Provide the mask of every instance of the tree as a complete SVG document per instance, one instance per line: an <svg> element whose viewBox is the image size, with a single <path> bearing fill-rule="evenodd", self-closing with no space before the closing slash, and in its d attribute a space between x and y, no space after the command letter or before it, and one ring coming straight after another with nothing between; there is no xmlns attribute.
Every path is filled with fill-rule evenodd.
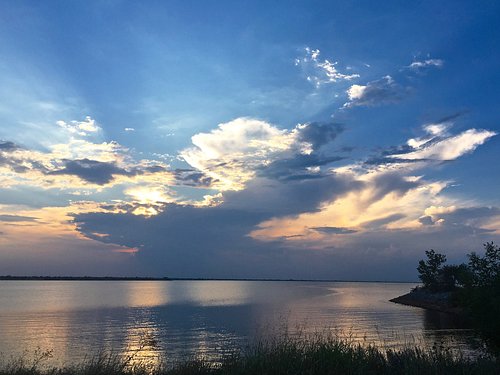
<svg viewBox="0 0 500 375"><path fill-rule="evenodd" d="M417 269L419 273L419 279L424 283L424 288L428 289L432 291L438 291L440 288L440 281L442 269L442 265L446 262L446 256L438 253L432 249L428 251L425 251L428 260L420 260Z"/></svg>
<svg viewBox="0 0 500 375"><path fill-rule="evenodd" d="M474 252L468 254L469 260L469 267L473 276L473 285L478 287L491 286L500 278L500 246L495 246L493 242L484 244L485 250L485 255L482 257Z"/></svg>
<svg viewBox="0 0 500 375"><path fill-rule="evenodd" d="M468 268L470 275L470 280L460 293L461 303L467 310L484 335L494 347L499 354L500 352L500 248L491 242L484 244L485 254L481 256L474 252L468 254L469 260Z"/></svg>
<svg viewBox="0 0 500 375"><path fill-rule="evenodd" d="M468 266L463 263L459 265L444 265L439 272L438 279L439 289L447 291L452 291L458 287L463 287L471 284L472 277Z"/></svg>

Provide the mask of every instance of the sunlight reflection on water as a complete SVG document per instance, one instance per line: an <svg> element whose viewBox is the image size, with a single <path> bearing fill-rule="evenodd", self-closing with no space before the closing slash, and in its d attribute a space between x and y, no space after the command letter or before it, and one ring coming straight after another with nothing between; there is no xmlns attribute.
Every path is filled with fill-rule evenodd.
<svg viewBox="0 0 500 375"><path fill-rule="evenodd" d="M216 360L223 349L243 346L251 340L287 333L291 335L329 332L361 343L396 348L409 344L415 344L429 347L445 342L453 348L466 353L471 350L470 341L477 339L472 331L458 328L446 315L391 303L389 299L405 293L415 285L395 283L330 283L306 282L220 281L36 281L0 281L0 351L5 355L17 355L24 351L32 352L38 347L43 350L52 349L57 364L74 362L104 350L133 356L133 360L147 360L155 365L163 354L169 362L197 355Z"/></svg>

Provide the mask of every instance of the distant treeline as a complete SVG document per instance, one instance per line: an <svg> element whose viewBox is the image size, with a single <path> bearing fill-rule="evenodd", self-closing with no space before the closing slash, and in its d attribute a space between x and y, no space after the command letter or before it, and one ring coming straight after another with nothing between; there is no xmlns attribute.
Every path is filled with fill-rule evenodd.
<svg viewBox="0 0 500 375"><path fill-rule="evenodd" d="M298 279L254 278L187 278L177 277L116 277L106 276L102 277L88 276L24 276L0 275L0 280L21 280L44 281L163 281L167 280L172 281L258 281L301 282L347 282L370 283L384 283L388 282L409 283L416 283L413 281L395 281L373 280L349 280L327 279Z"/></svg>
<svg viewBox="0 0 500 375"><path fill-rule="evenodd" d="M3 276L0 276L0 280L21 280L44 281L149 281L172 280L167 277L160 278L146 277L112 277L104 276L106 277L83 276L73 277L75 276L16 276L7 275Z"/></svg>

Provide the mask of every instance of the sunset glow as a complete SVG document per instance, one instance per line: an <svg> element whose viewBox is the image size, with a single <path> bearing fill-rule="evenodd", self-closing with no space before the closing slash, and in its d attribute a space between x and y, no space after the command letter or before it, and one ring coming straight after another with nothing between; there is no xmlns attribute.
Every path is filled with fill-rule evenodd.
<svg viewBox="0 0 500 375"><path fill-rule="evenodd" d="M137 275L195 277L333 278L415 280L414 263L426 248L439 248L461 262L476 244L500 240L500 147L498 107L499 54L496 4L479 7L451 2L372 7L358 6L349 1L271 5L255 2L244 6L231 2L199 2L196 7L177 2L71 2L59 4L29 2L4 2L0 7L0 80L0 274L101 275ZM362 269L369 258L372 263L368 272Z"/></svg>

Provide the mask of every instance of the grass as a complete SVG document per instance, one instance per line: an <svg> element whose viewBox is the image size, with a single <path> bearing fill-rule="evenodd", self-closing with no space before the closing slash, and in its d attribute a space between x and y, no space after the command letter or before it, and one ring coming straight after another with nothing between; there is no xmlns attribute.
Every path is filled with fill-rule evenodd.
<svg viewBox="0 0 500 375"><path fill-rule="evenodd" d="M28 359L24 356L15 360L11 360L0 366L0 375L178 375L256 375L272 374L277 375L340 374L344 375L367 374L451 374L455 375L466 374L500 374L500 363L490 355L473 358L453 354L448 350L435 347L428 349L413 347L383 350L372 345L363 345L333 336L323 335L316 335L309 337L291 338L287 336L265 341L261 341L243 350L234 350L224 355L216 363L201 359L187 360L168 367L162 363L152 366L147 363L142 363L131 356L125 357L104 353L83 361L79 364L57 368L48 367L43 365L44 360L51 357L51 352L37 352L33 359Z"/></svg>

